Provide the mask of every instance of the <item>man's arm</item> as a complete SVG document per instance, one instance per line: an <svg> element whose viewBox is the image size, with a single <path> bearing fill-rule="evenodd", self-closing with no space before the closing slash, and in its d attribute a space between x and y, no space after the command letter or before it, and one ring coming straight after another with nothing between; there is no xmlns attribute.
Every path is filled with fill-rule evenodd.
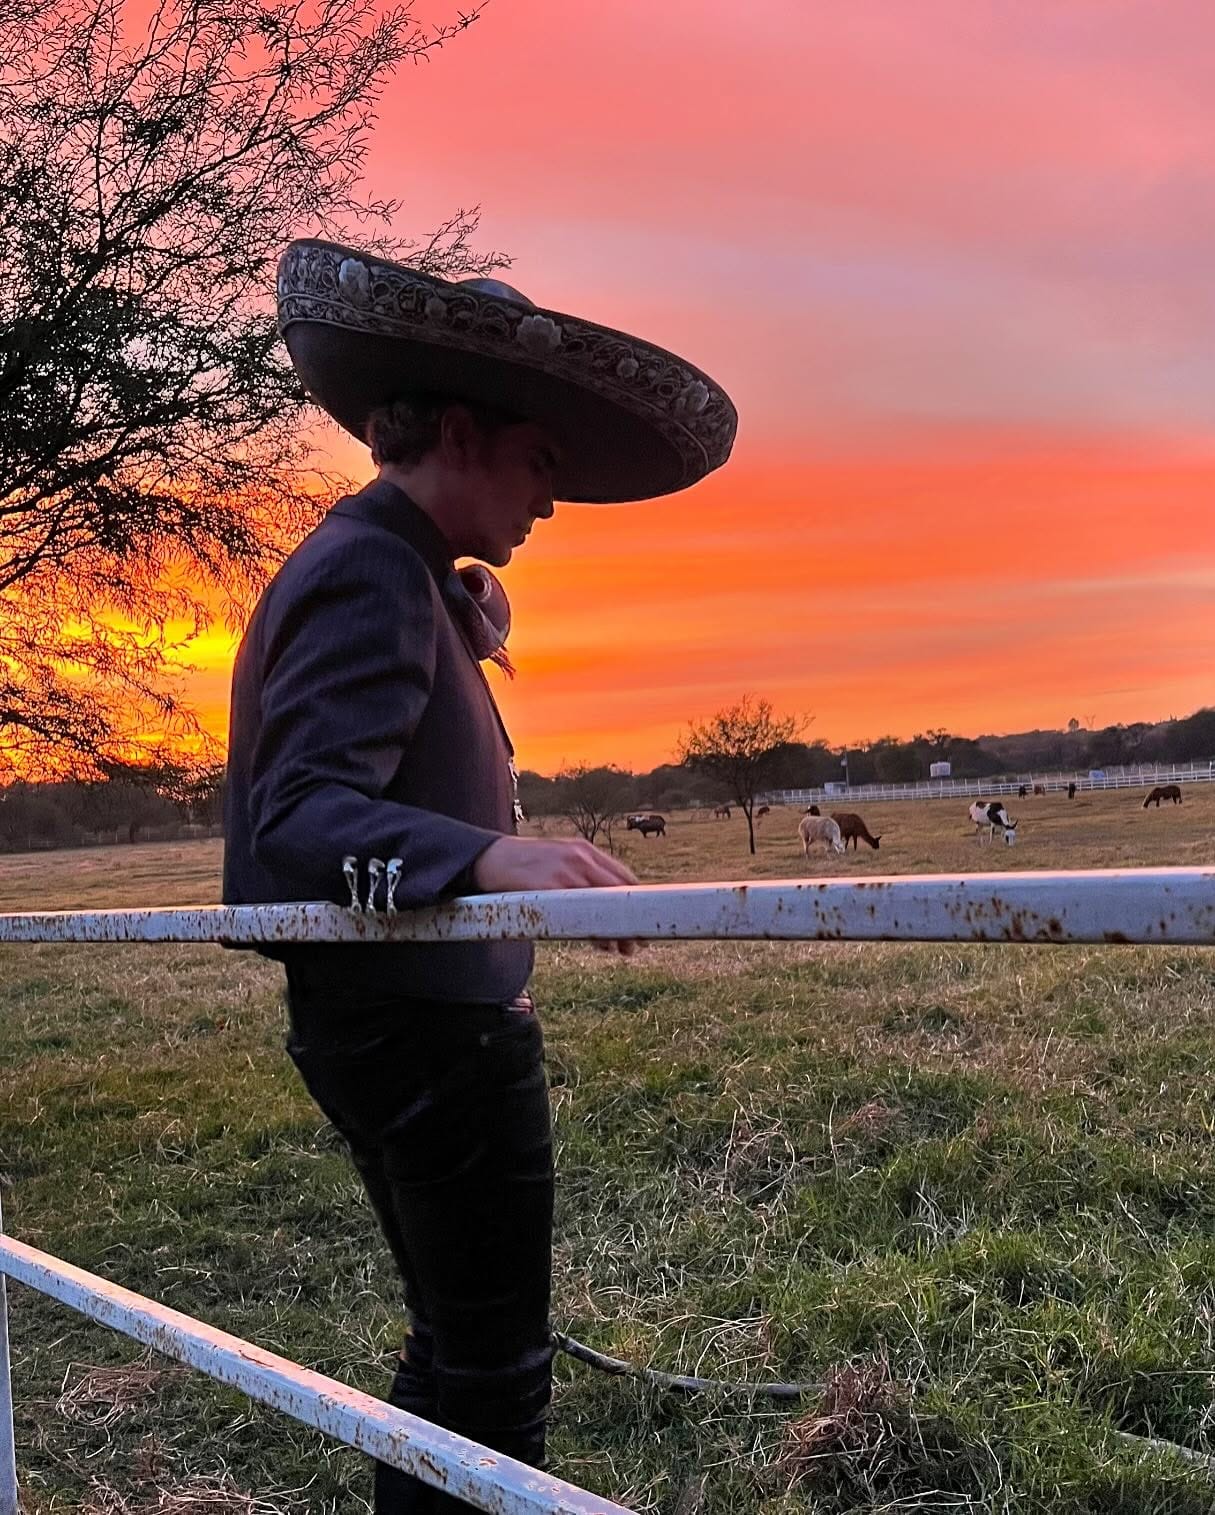
<svg viewBox="0 0 1215 1515"><path fill-rule="evenodd" d="M437 636L429 577L415 553L378 532L373 537L348 544L274 630L263 675L261 732L253 758L250 816L253 855L261 864L290 879L295 898L349 899L340 868L343 855L353 853L364 867L369 857L404 859L397 901L404 908L444 899L500 833L383 797L421 720L433 687Z"/></svg>

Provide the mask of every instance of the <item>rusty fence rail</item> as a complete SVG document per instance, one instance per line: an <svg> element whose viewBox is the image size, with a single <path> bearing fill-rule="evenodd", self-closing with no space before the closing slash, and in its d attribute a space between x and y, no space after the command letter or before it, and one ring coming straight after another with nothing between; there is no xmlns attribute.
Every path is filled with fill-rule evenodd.
<svg viewBox="0 0 1215 1515"><path fill-rule="evenodd" d="M347 1386L8 1237L0 1236L0 1281L5 1274L91 1318L282 1411L298 1421L403 1470L483 1510L516 1515L630 1515L623 1507L511 1459ZM7 1468L0 1468L0 1515L18 1515L19 1508L13 1442L11 1396L5 1405L6 1378L0 1381L0 1422L7 1422L7 1433L0 1427L0 1452L7 1452Z"/></svg>
<svg viewBox="0 0 1215 1515"><path fill-rule="evenodd" d="M708 940L993 941L1215 945L1215 861L1210 867L1063 871L998 871L960 875L918 874L538 891L470 897L440 907L395 913L319 903L0 914L0 943L330 943L501 940Z"/></svg>
<svg viewBox="0 0 1215 1515"><path fill-rule="evenodd" d="M69 912L0 914L0 943L208 943L617 939L662 940L917 941L1215 946L1215 872L1212 868L1182 868L893 876L531 892L463 899L439 908L393 913L322 903ZM479 1508L508 1515L625 1515L622 1507L521 1464L3 1235L0 1225L0 1515L19 1515L5 1294L8 1277L226 1383Z"/></svg>

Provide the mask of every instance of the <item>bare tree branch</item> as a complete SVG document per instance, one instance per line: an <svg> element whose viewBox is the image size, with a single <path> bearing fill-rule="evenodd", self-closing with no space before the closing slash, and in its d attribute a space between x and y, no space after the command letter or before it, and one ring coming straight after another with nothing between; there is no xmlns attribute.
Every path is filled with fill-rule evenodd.
<svg viewBox="0 0 1215 1515"><path fill-rule="evenodd" d="M611 847L611 832L613 823L630 804L633 781L632 775L611 765L596 767L581 764L563 769L555 778L556 797L560 812L570 820L578 834L593 844L602 832Z"/></svg>
<svg viewBox="0 0 1215 1515"><path fill-rule="evenodd" d="M428 27L407 3L384 11L378 0L165 0L140 21L130 0L9 0L0 10L0 764L140 761L169 734L202 750L200 733L180 695L182 631L237 620L289 546L322 511L321 477L307 437L316 422L276 335L272 276L282 246L297 234L350 239L444 275L485 272L507 260L473 249L478 210L459 209L431 234L412 240L391 234L399 202L365 195L360 179L379 100L404 62L423 62L477 19L483 6Z"/></svg>

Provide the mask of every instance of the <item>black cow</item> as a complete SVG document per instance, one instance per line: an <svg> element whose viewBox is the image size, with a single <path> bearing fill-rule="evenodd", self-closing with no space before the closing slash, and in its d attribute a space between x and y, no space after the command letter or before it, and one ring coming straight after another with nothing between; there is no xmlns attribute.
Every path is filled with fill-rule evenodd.
<svg viewBox="0 0 1215 1515"><path fill-rule="evenodd" d="M628 815L625 828L630 831L637 830L644 836L654 834L665 837L665 819L660 815L654 814Z"/></svg>

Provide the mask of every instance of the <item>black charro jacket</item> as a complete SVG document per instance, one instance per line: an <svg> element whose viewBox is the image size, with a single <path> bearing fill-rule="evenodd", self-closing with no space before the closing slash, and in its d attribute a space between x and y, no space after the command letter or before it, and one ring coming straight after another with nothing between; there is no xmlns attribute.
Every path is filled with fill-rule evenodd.
<svg viewBox="0 0 1215 1515"><path fill-rule="evenodd" d="M340 863L350 853L359 859L360 897L366 899L368 859L399 857L405 862L396 897L399 908L432 904L472 889L471 866L491 842L514 829L513 750L480 664L460 628L447 587L454 566L445 540L430 518L392 484L379 480L336 504L282 565L255 608L234 665L225 807L224 902L234 904L311 900L350 901ZM477 1003L507 1002L520 992L530 976L534 952L527 942L262 947L338 997L410 997Z"/></svg>

